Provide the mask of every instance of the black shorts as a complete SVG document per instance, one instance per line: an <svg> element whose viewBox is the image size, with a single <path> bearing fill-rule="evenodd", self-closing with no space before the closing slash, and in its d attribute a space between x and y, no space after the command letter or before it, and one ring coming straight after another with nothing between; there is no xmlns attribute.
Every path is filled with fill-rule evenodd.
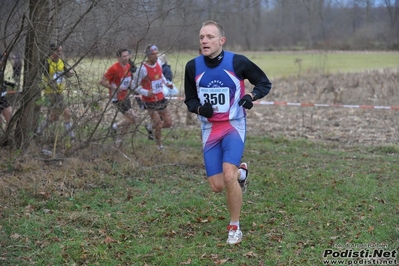
<svg viewBox="0 0 399 266"><path fill-rule="evenodd" d="M162 100L155 102L145 102L147 109L152 110L162 110L166 108L168 104L168 103L167 99L163 98Z"/></svg>
<svg viewBox="0 0 399 266"><path fill-rule="evenodd" d="M5 109L10 106L10 105L7 100L6 97L0 97L0 112L1 112Z"/></svg>
<svg viewBox="0 0 399 266"><path fill-rule="evenodd" d="M117 101L118 102L113 102L119 111L123 114L124 114L130 109L132 109L132 107L130 99L128 97L123 100Z"/></svg>

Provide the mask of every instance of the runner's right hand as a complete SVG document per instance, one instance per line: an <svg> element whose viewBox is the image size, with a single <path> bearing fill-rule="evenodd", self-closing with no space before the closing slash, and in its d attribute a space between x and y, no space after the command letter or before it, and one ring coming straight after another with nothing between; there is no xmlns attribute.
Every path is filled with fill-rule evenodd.
<svg viewBox="0 0 399 266"><path fill-rule="evenodd" d="M212 105L208 102L207 101L204 105L199 108L199 114L204 117L209 118L213 116L213 109Z"/></svg>

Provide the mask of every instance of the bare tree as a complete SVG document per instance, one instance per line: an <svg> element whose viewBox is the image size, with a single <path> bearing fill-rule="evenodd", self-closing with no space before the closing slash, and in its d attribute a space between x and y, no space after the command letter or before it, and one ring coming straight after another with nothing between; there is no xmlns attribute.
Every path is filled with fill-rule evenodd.
<svg viewBox="0 0 399 266"><path fill-rule="evenodd" d="M388 13L389 19L389 35L395 38L390 39L394 42L389 45L396 46L397 49L399 49L399 0L385 0L385 5Z"/></svg>

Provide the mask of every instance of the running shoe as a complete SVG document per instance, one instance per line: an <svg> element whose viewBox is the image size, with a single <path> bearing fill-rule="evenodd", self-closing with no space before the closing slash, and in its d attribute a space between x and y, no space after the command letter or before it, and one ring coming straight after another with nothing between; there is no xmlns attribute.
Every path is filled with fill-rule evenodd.
<svg viewBox="0 0 399 266"><path fill-rule="evenodd" d="M229 225L227 226L228 234L228 238L226 242L228 243L226 244L231 244L231 245L240 243L242 240L242 232L240 231L236 225Z"/></svg>

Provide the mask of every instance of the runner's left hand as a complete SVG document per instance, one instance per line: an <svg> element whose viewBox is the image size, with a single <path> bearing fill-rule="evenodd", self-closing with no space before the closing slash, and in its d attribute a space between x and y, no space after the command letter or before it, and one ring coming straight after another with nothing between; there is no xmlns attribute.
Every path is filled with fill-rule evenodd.
<svg viewBox="0 0 399 266"><path fill-rule="evenodd" d="M247 109L251 109L253 106L252 97L248 94L245 95L245 96L241 98L239 102L239 106L242 106Z"/></svg>

